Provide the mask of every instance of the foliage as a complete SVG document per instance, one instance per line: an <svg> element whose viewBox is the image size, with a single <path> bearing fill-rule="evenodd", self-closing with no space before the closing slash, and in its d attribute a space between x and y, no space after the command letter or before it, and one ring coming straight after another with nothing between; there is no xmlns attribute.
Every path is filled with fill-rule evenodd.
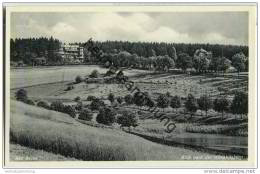
<svg viewBox="0 0 260 174"><path fill-rule="evenodd" d="M97 70L93 70L89 76L91 78L98 78L99 76L99 72Z"/></svg>
<svg viewBox="0 0 260 174"><path fill-rule="evenodd" d="M63 112L65 107L64 104L60 101L55 101L51 103L50 107L51 109L59 112Z"/></svg>
<svg viewBox="0 0 260 174"><path fill-rule="evenodd" d="M229 69L231 65L231 61L224 57L221 57L219 61L218 70L225 72L225 71Z"/></svg>
<svg viewBox="0 0 260 174"><path fill-rule="evenodd" d="M204 110L206 114L207 117L207 111L213 107L213 105L212 101L209 96L205 94L206 95L203 95L199 98L197 102L198 104L198 106L200 110Z"/></svg>
<svg viewBox="0 0 260 174"><path fill-rule="evenodd" d="M24 101L23 102L27 100L28 99L27 92L25 89L20 89L16 92L15 97L16 95L16 100L20 101Z"/></svg>
<svg viewBox="0 0 260 174"><path fill-rule="evenodd" d="M66 89L66 91L69 91L75 88L74 87L73 85L69 85Z"/></svg>
<svg viewBox="0 0 260 174"><path fill-rule="evenodd" d="M99 113L96 118L96 120L97 122L102 124L109 125L113 124L116 120L116 114L115 110L109 107L102 107L104 108L99 109Z"/></svg>
<svg viewBox="0 0 260 174"><path fill-rule="evenodd" d="M98 110L106 105L105 104L101 99L100 99L97 98L93 99L90 105L90 109L93 110Z"/></svg>
<svg viewBox="0 0 260 174"><path fill-rule="evenodd" d="M158 70L161 70L166 71L170 68L174 67L175 63L173 59L172 60L169 56L165 55L167 56L157 56L155 60L156 66Z"/></svg>
<svg viewBox="0 0 260 174"><path fill-rule="evenodd" d="M136 104L138 106L144 106L146 103L146 97L144 93L139 91L135 93L133 97L133 101L135 105Z"/></svg>
<svg viewBox="0 0 260 174"><path fill-rule="evenodd" d="M127 104L133 104L133 96L130 94L129 94L125 96L124 99Z"/></svg>
<svg viewBox="0 0 260 174"><path fill-rule="evenodd" d="M73 100L77 102L81 100L82 99L78 96Z"/></svg>
<svg viewBox="0 0 260 174"><path fill-rule="evenodd" d="M110 68L109 69L106 73L105 76L110 76L116 74L116 68L112 67Z"/></svg>
<svg viewBox="0 0 260 174"><path fill-rule="evenodd" d="M174 98L173 96L170 102L170 106L173 108L177 108L176 109L181 107L181 98L179 96L175 95Z"/></svg>
<svg viewBox="0 0 260 174"><path fill-rule="evenodd" d="M182 53L187 53L187 55L194 55L195 51L201 48L211 51L213 53L212 57L223 57L230 58L234 55L239 52L243 52L248 57L248 46L223 45L215 44L194 44L153 42L130 42L116 41L94 42L92 40L92 44L87 44L88 48L84 50L85 58L90 59L94 59L89 61L97 63L98 62L113 64L114 66L142 68L149 68L153 64L155 64L155 59L160 56L167 56L174 61L179 61L176 55L180 55ZM55 63L62 62L60 55L54 53L60 48L60 41L51 37L51 38L42 38L33 38L23 39L19 38L15 39L10 39L11 61L16 61L14 62L22 61L26 64L31 64L33 59L37 57L46 57L49 62ZM74 43L83 46L85 43ZM105 52L101 55L102 51ZM98 51L95 49L98 48Z"/></svg>
<svg viewBox="0 0 260 174"><path fill-rule="evenodd" d="M46 109L50 109L50 107L48 103L44 101L39 101L37 104L38 107L41 107Z"/></svg>
<svg viewBox="0 0 260 174"><path fill-rule="evenodd" d="M87 101L91 101L96 99L96 97L95 96L91 96L91 95L87 97Z"/></svg>
<svg viewBox="0 0 260 174"><path fill-rule="evenodd" d="M191 114L191 116L197 111L198 107L198 105L196 99L192 94L188 94L188 95L187 99L185 103L185 107Z"/></svg>
<svg viewBox="0 0 260 174"><path fill-rule="evenodd" d="M121 116L120 115L117 119L117 123L121 125L121 127L129 127L133 126L134 127L138 126L138 120L136 116L133 112L128 111L124 111Z"/></svg>
<svg viewBox="0 0 260 174"><path fill-rule="evenodd" d="M83 109L80 113L78 117L78 118L82 120L91 121L93 117L93 115L89 109Z"/></svg>
<svg viewBox="0 0 260 174"><path fill-rule="evenodd" d="M123 103L124 99L123 97L119 96L116 98L118 103L121 104Z"/></svg>
<svg viewBox="0 0 260 174"><path fill-rule="evenodd" d="M196 70L198 72L205 72L209 67L209 65L211 57L211 53L210 53L203 49L199 49L195 51L193 59L193 66Z"/></svg>
<svg viewBox="0 0 260 174"><path fill-rule="evenodd" d="M108 99L112 104L115 100L115 97L113 93L109 93L108 98Z"/></svg>
<svg viewBox="0 0 260 174"><path fill-rule="evenodd" d="M214 107L213 107L215 111L220 112L222 113L222 117L223 119L223 115L224 111L228 111L229 107L229 102L225 97L221 96L220 96L215 99L213 105L214 103Z"/></svg>
<svg viewBox="0 0 260 174"><path fill-rule="evenodd" d="M151 97L147 97L146 100L146 106L150 107L151 108L155 106L155 102L154 101Z"/></svg>
<svg viewBox="0 0 260 174"><path fill-rule="evenodd" d="M161 108L167 108L169 106L170 102L169 97L165 94L160 94L157 99L157 106Z"/></svg>
<svg viewBox="0 0 260 174"><path fill-rule="evenodd" d="M173 54L173 47L174 47L178 55L181 53L186 53L189 55L193 55L195 51L196 50L202 48L212 51L214 57L219 57L223 55L225 57L230 58L236 53L241 51L245 53L246 57L248 54L248 46L225 45L215 44L197 44L199 43L194 44L188 43L190 44L178 43L148 42L134 42L124 41L126 42L120 41L107 41L103 42L95 42L100 48L102 50L106 53L114 53L113 50L115 49L119 50L123 50L129 53L139 55L137 56L148 58L148 57L157 56L162 56L167 55L172 58L174 57Z"/></svg>
<svg viewBox="0 0 260 174"><path fill-rule="evenodd" d="M242 52L235 54L232 58L232 67L233 65L236 69L238 73L245 70L246 69L245 64L247 58L246 57Z"/></svg>
<svg viewBox="0 0 260 174"><path fill-rule="evenodd" d="M176 61L176 67L179 68L180 68L185 72L187 69L192 67L192 57L191 57L186 53L180 53L177 60Z"/></svg>
<svg viewBox="0 0 260 174"><path fill-rule="evenodd" d="M71 106L70 105L66 105L65 107L64 105L64 110L61 112L68 114L69 115L73 118L77 117L76 116L76 112L75 109Z"/></svg>
<svg viewBox="0 0 260 174"><path fill-rule="evenodd" d="M244 92L236 92L231 104L231 107L230 108L232 113L235 114L247 114L248 112L248 94Z"/></svg>
<svg viewBox="0 0 260 174"><path fill-rule="evenodd" d="M77 77L76 75L75 81L77 84L82 82L83 80L83 78L82 77L78 75Z"/></svg>
<svg viewBox="0 0 260 174"><path fill-rule="evenodd" d="M30 105L35 105L34 101L30 99L28 99L23 102Z"/></svg>
<svg viewBox="0 0 260 174"><path fill-rule="evenodd" d="M50 62L56 62L60 61L59 56L54 52L60 49L60 41L57 39L52 38L54 37L46 38L40 37L42 38L23 38L11 39L10 42L10 49L11 51L10 60L18 62L18 61L22 61L26 64L32 64L33 60L38 57L46 57L49 63Z"/></svg>

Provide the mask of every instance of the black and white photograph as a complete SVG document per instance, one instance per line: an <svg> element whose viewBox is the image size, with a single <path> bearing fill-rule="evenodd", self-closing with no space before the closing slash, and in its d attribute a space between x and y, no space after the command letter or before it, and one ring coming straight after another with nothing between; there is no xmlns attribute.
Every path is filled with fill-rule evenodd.
<svg viewBox="0 0 260 174"><path fill-rule="evenodd" d="M255 4L244 5L200 6L177 6L143 5L136 8L132 5L94 5L88 4L71 6L70 10L63 6L36 6L6 6L5 65L5 147L6 155L5 159L8 163L31 162L45 162L50 164L54 162L86 162L93 161L108 162L115 167L120 167L115 161L167 162L168 166L174 166L175 161L195 165L198 160L201 167L220 162L226 166L235 162L242 162L254 164L256 145L256 104L256 67L256 8Z"/></svg>

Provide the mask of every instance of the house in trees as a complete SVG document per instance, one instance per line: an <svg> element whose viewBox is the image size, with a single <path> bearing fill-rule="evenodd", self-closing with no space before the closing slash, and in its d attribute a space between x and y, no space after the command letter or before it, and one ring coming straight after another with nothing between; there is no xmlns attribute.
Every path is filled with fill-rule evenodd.
<svg viewBox="0 0 260 174"><path fill-rule="evenodd" d="M84 48L78 45L68 45L64 43L65 44L62 44L59 50L59 53L62 58L64 62L68 62L77 63L75 62L82 63L84 60Z"/></svg>

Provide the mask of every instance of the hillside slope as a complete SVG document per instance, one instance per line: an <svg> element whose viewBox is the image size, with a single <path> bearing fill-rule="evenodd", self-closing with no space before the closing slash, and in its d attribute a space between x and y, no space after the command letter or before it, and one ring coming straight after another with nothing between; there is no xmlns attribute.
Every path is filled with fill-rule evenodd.
<svg viewBox="0 0 260 174"><path fill-rule="evenodd" d="M103 160L107 161L114 160L181 160L185 156L206 156L207 158L212 157L212 159L224 159L218 156L175 147L171 147L157 144L136 136L128 134L122 131L118 130L97 128L85 125L75 121L74 119L65 114L47 110L15 101L11 101L11 112L10 135L10 141L28 147L36 149L41 149L56 154L60 154L66 157L71 157L82 160ZM231 157L225 157L225 159L234 159Z"/></svg>

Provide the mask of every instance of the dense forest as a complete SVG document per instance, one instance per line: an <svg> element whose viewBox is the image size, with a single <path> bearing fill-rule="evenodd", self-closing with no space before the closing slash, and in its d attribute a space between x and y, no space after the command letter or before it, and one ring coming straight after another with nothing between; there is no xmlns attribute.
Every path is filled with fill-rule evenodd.
<svg viewBox="0 0 260 174"><path fill-rule="evenodd" d="M138 42L118 41L108 41L104 42L95 42L96 44L102 51L106 53L110 53L114 51L114 50L119 51L126 51L132 54L136 54L143 57L160 56L168 55L170 57L174 57L174 48L176 49L177 55L181 53L186 53L191 56L193 56L196 50L202 48L207 51L208 51L212 52L212 56L215 57L225 57L229 59L231 59L233 55L237 53L242 52L248 57L248 46L223 45L215 44L197 44L173 43L143 42Z"/></svg>
<svg viewBox="0 0 260 174"><path fill-rule="evenodd" d="M231 64L240 69L239 71L247 70L248 62L248 46L223 45L215 44L191 44L177 43L139 42L117 41L107 41L103 42L95 41L91 44L101 52L101 55L97 57L92 54L88 54L91 52L88 47L88 44L84 43L69 43L72 44L78 44L85 47L85 58L84 62L101 63L106 63L108 62L119 67L126 66L147 69L154 68L163 70L173 67L182 68L184 71L188 68L194 68L198 71L212 70L216 70L218 71L227 69ZM45 57L49 65L63 64L61 57L58 53L61 43L59 40L52 37L46 38L41 37L41 38L15 39L10 39L11 57L11 61L15 62L22 61L24 64L31 65L34 58L39 57ZM205 57L201 57L200 53L204 53ZM242 61L242 67L240 66Z"/></svg>
<svg viewBox="0 0 260 174"><path fill-rule="evenodd" d="M52 38L54 37L46 38L43 37L39 38L33 38L19 39L21 38L15 39L11 39L10 42L10 57L11 61L17 62L18 61L22 61L26 64L30 64L33 58L40 57L44 57L48 58L48 61L53 62L57 61L56 60L58 55L54 54L59 48L61 42L57 39Z"/></svg>

